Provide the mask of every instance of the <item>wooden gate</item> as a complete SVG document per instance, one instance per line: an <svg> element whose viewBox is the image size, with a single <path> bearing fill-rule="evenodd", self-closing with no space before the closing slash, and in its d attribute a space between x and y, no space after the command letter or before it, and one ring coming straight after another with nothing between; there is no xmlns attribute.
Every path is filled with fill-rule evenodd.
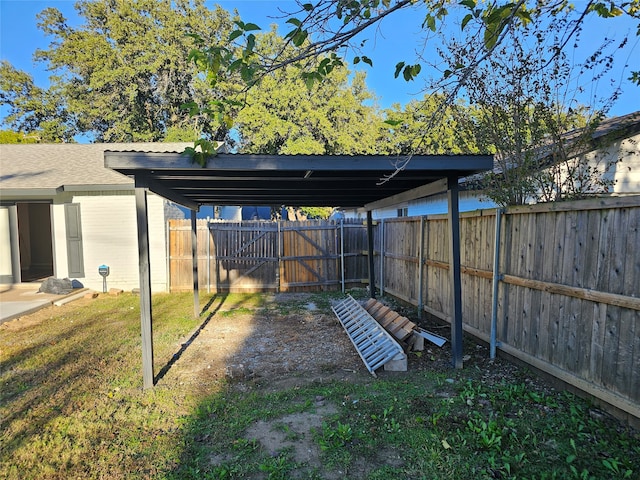
<svg viewBox="0 0 640 480"><path fill-rule="evenodd" d="M282 246L280 262L280 287L282 291L301 291L306 290L313 286L315 291L319 287L324 290L340 284L340 251L338 230L339 226L332 222L281 222L281 230Z"/></svg>
<svg viewBox="0 0 640 480"><path fill-rule="evenodd" d="M209 223L209 236L213 249L209 255L208 267L212 269L208 284L216 286L216 290L231 291L278 290L278 231L276 222L264 222L253 222L249 225L241 223L217 222Z"/></svg>

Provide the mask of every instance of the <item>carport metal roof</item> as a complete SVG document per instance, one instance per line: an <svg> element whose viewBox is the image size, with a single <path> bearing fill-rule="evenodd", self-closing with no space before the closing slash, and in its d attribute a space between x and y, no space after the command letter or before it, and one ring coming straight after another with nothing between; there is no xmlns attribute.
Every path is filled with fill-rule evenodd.
<svg viewBox="0 0 640 480"><path fill-rule="evenodd" d="M430 156L414 155L404 168L388 181L381 181L396 172L396 165L406 162L404 157L374 155L368 156L352 156L296 155L286 156L266 155L220 154L208 161L205 167L193 164L189 157L176 153L130 152L107 152L105 154L105 166L124 174L135 177L137 184L189 208L196 209L201 205L272 205L364 207L396 195L418 198L446 190L445 180L450 177L461 178L493 167L492 157L483 155L455 156L440 155ZM433 185L416 192L410 191L429 184ZM401 198L396 204L407 199Z"/></svg>
<svg viewBox="0 0 640 480"><path fill-rule="evenodd" d="M367 211L367 227L369 242L369 281L372 297L376 296L373 257L372 210L391 206L446 191L449 205L449 245L451 296L451 339L454 363L457 368L462 368L462 335L458 179L493 168L493 156L413 156L408 163L404 157L374 155L370 156L343 156L298 155L292 156L230 154L220 154L208 160L205 166L193 164L190 158L179 153L125 152L105 151L105 166L135 179L140 273L143 381L145 388L152 387L156 381L153 370L153 351L147 198L145 192L150 191L191 209L192 243L194 279L194 315L199 317L198 282L196 244L196 211L203 205L264 205L364 207Z"/></svg>

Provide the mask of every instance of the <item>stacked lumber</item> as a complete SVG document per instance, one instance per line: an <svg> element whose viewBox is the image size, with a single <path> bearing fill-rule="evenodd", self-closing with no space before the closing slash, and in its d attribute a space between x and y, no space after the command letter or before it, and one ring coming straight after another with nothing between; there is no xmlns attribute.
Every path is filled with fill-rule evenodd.
<svg viewBox="0 0 640 480"><path fill-rule="evenodd" d="M413 336L414 330L417 326L407 318L402 316L390 308L375 299L371 298L362 306L383 328L395 338L406 351L410 349L413 344Z"/></svg>

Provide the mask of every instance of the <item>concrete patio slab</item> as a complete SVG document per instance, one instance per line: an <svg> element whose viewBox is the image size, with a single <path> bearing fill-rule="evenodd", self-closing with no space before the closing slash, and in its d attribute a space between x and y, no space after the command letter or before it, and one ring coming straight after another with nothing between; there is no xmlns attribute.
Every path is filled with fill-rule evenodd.
<svg viewBox="0 0 640 480"><path fill-rule="evenodd" d="M38 293L41 284L34 283L30 284L6 286L0 292L0 324L29 314L73 296L80 299L82 297L77 295L82 292L86 292L87 289L81 289L75 290L67 295L61 295Z"/></svg>

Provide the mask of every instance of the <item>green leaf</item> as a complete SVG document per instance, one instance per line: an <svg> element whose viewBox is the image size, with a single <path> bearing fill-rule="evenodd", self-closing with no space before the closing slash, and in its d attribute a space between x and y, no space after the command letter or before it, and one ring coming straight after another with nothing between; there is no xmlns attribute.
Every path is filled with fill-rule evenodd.
<svg viewBox="0 0 640 480"><path fill-rule="evenodd" d="M231 72L237 70L243 63L243 59L237 59L230 64L229 63L228 70L231 71Z"/></svg>
<svg viewBox="0 0 640 480"><path fill-rule="evenodd" d="M257 25L253 23L247 23L249 24L245 24L244 29L245 32L250 31L261 30L261 28Z"/></svg>
<svg viewBox="0 0 640 480"><path fill-rule="evenodd" d="M516 13L516 17L521 20L524 25L528 25L527 24L532 22L531 12L524 10L518 10Z"/></svg>
<svg viewBox="0 0 640 480"><path fill-rule="evenodd" d="M293 41L293 42L295 46L299 47L304 43L308 36L308 32L305 30L300 30L299 33L294 36Z"/></svg>
<svg viewBox="0 0 640 480"><path fill-rule="evenodd" d="M302 6L305 11L312 11L314 7L313 6L312 4L308 3L304 4Z"/></svg>
<svg viewBox="0 0 640 480"><path fill-rule="evenodd" d="M404 67L405 66L405 62L398 62L396 65L394 76L394 78L397 78Z"/></svg>
<svg viewBox="0 0 640 480"><path fill-rule="evenodd" d="M252 34L249 34L247 38L247 45L245 51L245 52L250 53L252 53L255 46L256 37Z"/></svg>
<svg viewBox="0 0 640 480"><path fill-rule="evenodd" d="M610 18L618 16L623 14L622 10L615 6L613 2L611 2L609 7L603 2L599 2L591 5L590 10L596 12L600 16L604 18Z"/></svg>
<svg viewBox="0 0 640 480"><path fill-rule="evenodd" d="M244 63L240 69L240 71L241 77L243 81L248 82L252 81L255 72L254 69L245 64Z"/></svg>
<svg viewBox="0 0 640 480"><path fill-rule="evenodd" d="M401 120L396 120L388 119L382 122L391 126L395 127L403 123L402 122Z"/></svg>
<svg viewBox="0 0 640 480"><path fill-rule="evenodd" d="M476 4L475 0L463 0L459 2L460 5L465 6L470 9L474 9L476 5Z"/></svg>
<svg viewBox="0 0 640 480"><path fill-rule="evenodd" d="M355 56L353 60L353 64L355 65L359 63L361 59L359 56Z"/></svg>
<svg viewBox="0 0 640 480"><path fill-rule="evenodd" d="M500 33L503 27L499 25L497 27L501 27L498 29L494 28L497 26L491 25L493 26L487 26L485 30L483 39L484 43L486 49L489 50L495 46L497 42Z"/></svg>
<svg viewBox="0 0 640 480"><path fill-rule="evenodd" d="M234 30L229 36L229 37L228 41L231 42L243 35L243 32L240 30Z"/></svg>
<svg viewBox="0 0 640 480"><path fill-rule="evenodd" d="M313 74L314 73L306 73L308 74L303 74L303 78L305 82L305 84L308 90L312 89L315 82L316 78Z"/></svg>
<svg viewBox="0 0 640 480"><path fill-rule="evenodd" d="M469 22L470 21L473 19L473 15L471 14L467 14L463 19L461 23L461 30L465 30L464 29Z"/></svg>
<svg viewBox="0 0 640 480"><path fill-rule="evenodd" d="M320 75L325 76L332 70L331 61L329 58L324 58L320 63L318 66L317 70Z"/></svg>
<svg viewBox="0 0 640 480"><path fill-rule="evenodd" d="M194 116L198 114L200 110L198 106L195 102L191 101L193 102L188 102L181 105L181 109L183 110L187 110L188 111L190 116Z"/></svg>
<svg viewBox="0 0 640 480"><path fill-rule="evenodd" d="M425 21L424 21L422 26L425 27L425 26L429 29L435 32L436 30L436 18L429 14L425 17Z"/></svg>
<svg viewBox="0 0 640 480"><path fill-rule="evenodd" d="M372 67L373 67L373 63L371 59L370 58L366 56L362 56L362 61Z"/></svg>
<svg viewBox="0 0 640 480"><path fill-rule="evenodd" d="M289 23L297 27L300 27L302 24L302 22L296 18L291 18L287 20L286 23Z"/></svg>

